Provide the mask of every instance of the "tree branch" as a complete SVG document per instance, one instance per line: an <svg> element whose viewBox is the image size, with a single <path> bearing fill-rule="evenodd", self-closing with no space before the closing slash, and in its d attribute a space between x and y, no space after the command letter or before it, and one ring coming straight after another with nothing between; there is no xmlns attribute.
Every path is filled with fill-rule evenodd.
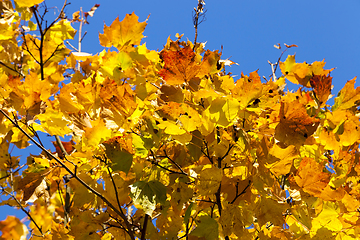
<svg viewBox="0 0 360 240"><path fill-rule="evenodd" d="M149 161L153 164L165 170L171 172L169 173L177 174L181 174L187 176L188 174L182 171L183 172L179 172L172 170L160 165L160 164L155 161L151 160L147 160ZM153 158L156 159L156 158L152 150L150 150L151 153Z"/></svg>
<svg viewBox="0 0 360 240"><path fill-rule="evenodd" d="M141 230L141 240L146 240L146 231L148 223L149 215L147 214L145 214L144 222L143 226Z"/></svg>
<svg viewBox="0 0 360 240"><path fill-rule="evenodd" d="M12 71L13 71L20 75L21 77L25 77L26 76L14 68L12 68L8 66L4 63L1 61L0 60L0 65L1 65L11 70Z"/></svg>
<svg viewBox="0 0 360 240"><path fill-rule="evenodd" d="M238 193L238 182L236 185L236 194L234 198L231 202L232 205L236 200L236 199L246 192L246 190L250 187L251 183L251 180L249 180L249 182L247 186L243 189L241 193Z"/></svg>

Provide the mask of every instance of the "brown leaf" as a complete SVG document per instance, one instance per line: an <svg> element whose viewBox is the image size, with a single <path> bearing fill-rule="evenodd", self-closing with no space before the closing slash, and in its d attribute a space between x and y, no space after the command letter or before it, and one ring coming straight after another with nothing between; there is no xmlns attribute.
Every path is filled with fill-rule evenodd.
<svg viewBox="0 0 360 240"><path fill-rule="evenodd" d="M311 87L313 88L317 98L319 101L320 107L323 107L327 101L331 93L331 89L332 77L323 75L314 75L310 80Z"/></svg>
<svg viewBox="0 0 360 240"><path fill-rule="evenodd" d="M17 191L18 190L22 190L24 193L22 201L28 201L33 194L37 191L38 193L43 192L44 188L43 183L45 176L49 174L51 172L49 171L48 171L44 173L38 172L40 173L33 173L31 172L26 174L26 176L21 179L18 183ZM41 189L37 189L41 184ZM40 194L35 194L38 195Z"/></svg>

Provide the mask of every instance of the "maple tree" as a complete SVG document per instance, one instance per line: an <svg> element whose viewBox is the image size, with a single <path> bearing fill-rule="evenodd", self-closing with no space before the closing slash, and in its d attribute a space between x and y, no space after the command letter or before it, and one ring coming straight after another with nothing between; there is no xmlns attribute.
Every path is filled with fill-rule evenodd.
<svg viewBox="0 0 360 240"><path fill-rule="evenodd" d="M354 88L355 78L347 82L330 107L327 102L331 97L332 82L331 69L324 69L325 62L297 63L294 55L289 55L285 61L273 65L273 75L262 81L256 70L235 80L225 69L233 61L221 59L221 52L206 50L204 43L182 41L180 36L174 41L169 38L162 51L148 50L142 40L146 22L139 22L135 13L127 14L121 22L118 17L98 35L100 43L105 49L96 55L81 52L81 33L76 51L63 42L73 39L76 33L73 24L78 23L82 27L100 5L95 5L89 12L75 12L70 20L64 15L65 2L57 18L48 25L39 0L15 0L15 8L10 0L1 0L0 71L0 173L1 195L8 198L0 203L18 208L27 214L30 223L26 225L16 217L10 216L0 222L1 239L178 239L356 239L360 237L359 207L360 203L359 120L360 88ZM28 156L25 164L20 164L20 156L12 156L12 146L22 149L27 147L34 143L43 152ZM47 133L54 141L55 153L44 147L40 132ZM205 2L200 0L194 16L194 23L198 24ZM286 79L301 86L296 92L285 91ZM277 78L275 73L279 66L282 75ZM297 45L285 45L285 50Z"/></svg>

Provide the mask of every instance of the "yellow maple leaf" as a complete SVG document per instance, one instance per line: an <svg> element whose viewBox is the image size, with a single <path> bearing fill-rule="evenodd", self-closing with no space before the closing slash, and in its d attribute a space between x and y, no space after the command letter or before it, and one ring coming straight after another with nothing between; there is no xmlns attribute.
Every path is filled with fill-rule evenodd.
<svg viewBox="0 0 360 240"><path fill-rule="evenodd" d="M339 218L340 208L336 202L325 201L322 206L322 210L318 216L312 220L312 226L311 230L312 234L321 228L324 227L332 231L339 231L341 230L343 225L342 224Z"/></svg>
<svg viewBox="0 0 360 240"><path fill-rule="evenodd" d="M15 0L15 3L17 3L19 7L31 7L37 4L39 4L45 0Z"/></svg>
<svg viewBox="0 0 360 240"><path fill-rule="evenodd" d="M36 222L37 226L39 226L43 232L46 232L52 228L52 224L53 222L52 218L52 214L49 209L45 206L40 206L42 205L38 204L30 207L30 212L34 214L32 214L33 221L31 221L29 226L33 229L33 234L41 235L39 234L41 234L38 229L35 225L34 222Z"/></svg>
<svg viewBox="0 0 360 240"><path fill-rule="evenodd" d="M285 62L280 62L280 67L281 71L290 82L297 84L301 84L306 87L310 87L309 81L311 72L307 63L296 63L295 60L295 55L289 55L286 60Z"/></svg>
<svg viewBox="0 0 360 240"><path fill-rule="evenodd" d="M257 72L257 71L250 73L250 76L244 75L242 74L241 78L236 81L235 86L231 91L234 97L235 98L239 101L241 109L245 109L249 104L263 95L263 92L264 86L261 82L260 78Z"/></svg>
<svg viewBox="0 0 360 240"><path fill-rule="evenodd" d="M138 22L138 16L133 13L131 14L127 14L121 23L117 17L110 26L104 26L104 33L99 35L100 44L105 47L109 47L113 46L120 50L124 47L129 46L135 45L139 45L141 41L144 36L142 35L145 28L147 24L146 21L142 22Z"/></svg>
<svg viewBox="0 0 360 240"><path fill-rule="evenodd" d="M222 170L218 168L214 167L210 167L212 168L207 168L201 171L200 174L198 181L199 179L199 184L197 185L199 192L199 194L204 196L214 194L218 189L219 188L222 177Z"/></svg>
<svg viewBox="0 0 360 240"><path fill-rule="evenodd" d="M15 33L14 28L13 26L8 24L9 23L0 23L0 40L8 40L14 38Z"/></svg>
<svg viewBox="0 0 360 240"><path fill-rule="evenodd" d="M45 113L37 115L36 117L41 121L41 126L48 134L53 135L58 135L63 137L66 134L70 133L71 131L67 126L69 123L65 118L62 112L53 110L51 109L47 109Z"/></svg>
<svg viewBox="0 0 360 240"><path fill-rule="evenodd" d="M53 43L54 44L58 44L56 45L63 43L63 41L69 39L73 39L76 33L76 30L71 26L71 22L65 19L62 20L54 24L46 33L45 37L45 41L52 41Z"/></svg>
<svg viewBox="0 0 360 240"><path fill-rule="evenodd" d="M110 138L111 134L111 130L107 128L104 121L100 118L96 120L91 122L92 127L91 128L89 127L85 129L84 139L83 137L84 145L82 146L97 146L102 142L107 139Z"/></svg>
<svg viewBox="0 0 360 240"><path fill-rule="evenodd" d="M360 97L360 87L354 88L356 77L351 80L347 82L343 88L338 94L338 95L335 99L335 103L332 108L333 112L334 111L338 109L348 109L354 106L358 106L359 105Z"/></svg>
<svg viewBox="0 0 360 240"><path fill-rule="evenodd" d="M291 168L293 164L293 159L298 156L297 151L294 145L291 145L286 148L281 148L278 144L274 144L274 146L270 149L268 159L265 165L275 176L285 175L289 173Z"/></svg>

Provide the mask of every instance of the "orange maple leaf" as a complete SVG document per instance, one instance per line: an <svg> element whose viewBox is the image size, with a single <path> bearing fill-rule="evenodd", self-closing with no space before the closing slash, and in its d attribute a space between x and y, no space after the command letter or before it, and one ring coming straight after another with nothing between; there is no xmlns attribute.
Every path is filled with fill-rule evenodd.
<svg viewBox="0 0 360 240"><path fill-rule="evenodd" d="M175 51L169 50L165 50L160 53L161 58L165 64L163 68L158 72L166 82L167 84L172 85L177 84L181 84L189 81L197 75L200 69L200 65L195 62L195 56L196 56L194 52L190 46L185 47Z"/></svg>
<svg viewBox="0 0 360 240"><path fill-rule="evenodd" d="M310 80L310 84L312 88L313 88L317 98L319 101L320 106L323 107L327 101L331 92L331 89L332 77L323 75L314 75Z"/></svg>
<svg viewBox="0 0 360 240"><path fill-rule="evenodd" d="M300 166L297 172L296 176L294 176L296 183L300 187L306 192L316 197L319 197L328 184L330 180L330 174L323 171L324 166L313 159L308 157L306 157L301 160Z"/></svg>
<svg viewBox="0 0 360 240"><path fill-rule="evenodd" d="M62 144L67 153L69 153L70 154L74 149L75 142L73 140L69 141L65 142L66 141L61 141ZM54 146L55 146L56 152L60 158L63 158L64 156L64 154L60 147L57 143L57 142L54 141L52 142Z"/></svg>
<svg viewBox="0 0 360 240"><path fill-rule="evenodd" d="M294 145L299 144L303 144L308 137L314 133L320 123L319 119L314 118L309 116L303 104L297 101L289 102L281 102L280 115L279 113L280 122L277 126L275 130L275 138L286 143L292 144Z"/></svg>

